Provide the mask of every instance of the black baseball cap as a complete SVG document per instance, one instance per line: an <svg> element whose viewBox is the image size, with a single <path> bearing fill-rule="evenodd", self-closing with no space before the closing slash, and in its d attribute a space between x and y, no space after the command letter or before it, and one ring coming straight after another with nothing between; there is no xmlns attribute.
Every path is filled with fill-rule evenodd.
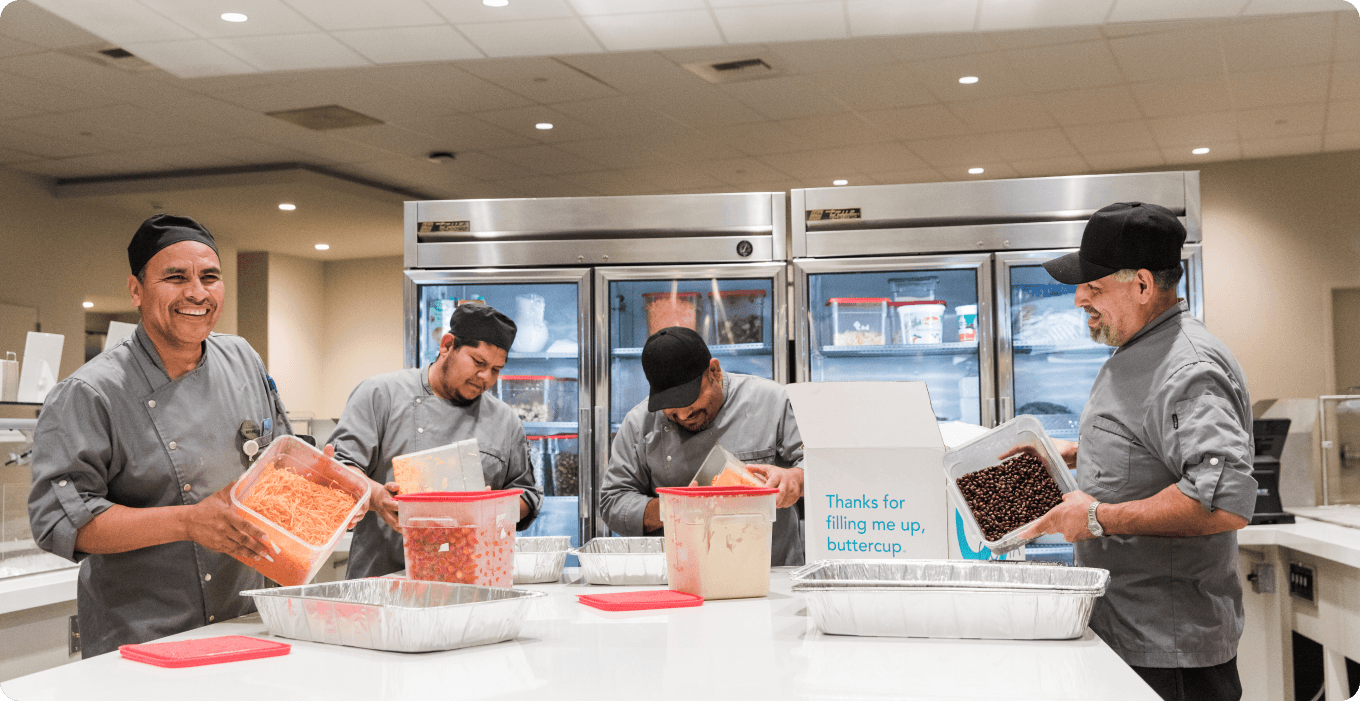
<svg viewBox="0 0 1360 701"><path fill-rule="evenodd" d="M703 376L710 363L711 355L706 343L694 330L683 327L666 327L649 336L644 346L641 358L642 366L650 387L648 411L685 407L694 403L701 393Z"/></svg>
<svg viewBox="0 0 1360 701"><path fill-rule="evenodd" d="M1185 228L1171 211L1160 205L1136 202L1113 203L1095 212L1085 226L1080 251L1043 263L1045 269L1060 283L1071 285L1087 283L1125 269L1160 271L1180 266L1181 247L1187 236Z"/></svg>

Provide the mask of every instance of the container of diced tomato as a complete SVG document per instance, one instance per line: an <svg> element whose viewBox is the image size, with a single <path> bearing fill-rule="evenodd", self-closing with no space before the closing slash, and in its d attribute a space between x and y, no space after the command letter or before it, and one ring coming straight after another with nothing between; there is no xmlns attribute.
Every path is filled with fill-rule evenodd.
<svg viewBox="0 0 1360 701"><path fill-rule="evenodd" d="M511 588L513 579L513 546L522 490L507 490L471 492L431 492L396 496L399 523L403 534L407 577L414 580L433 581Z"/></svg>

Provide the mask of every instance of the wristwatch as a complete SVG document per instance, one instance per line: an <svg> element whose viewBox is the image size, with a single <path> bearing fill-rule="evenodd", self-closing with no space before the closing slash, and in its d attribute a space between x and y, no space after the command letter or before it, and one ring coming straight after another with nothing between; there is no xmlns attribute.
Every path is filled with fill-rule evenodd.
<svg viewBox="0 0 1360 701"><path fill-rule="evenodd" d="M1097 509L1102 503L1098 501L1093 501L1088 508L1088 526L1091 533L1098 538L1106 535L1104 529L1099 522L1097 518Z"/></svg>

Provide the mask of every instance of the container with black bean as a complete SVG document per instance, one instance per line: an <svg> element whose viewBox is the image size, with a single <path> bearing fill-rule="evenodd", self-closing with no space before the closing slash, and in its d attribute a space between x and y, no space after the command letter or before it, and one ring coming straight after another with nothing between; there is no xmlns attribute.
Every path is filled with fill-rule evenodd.
<svg viewBox="0 0 1360 701"><path fill-rule="evenodd" d="M1062 493L1041 459L1028 452L1006 460L1000 464L970 473L958 478L956 482L986 540L995 542L1010 532L1040 517L1062 501Z"/></svg>

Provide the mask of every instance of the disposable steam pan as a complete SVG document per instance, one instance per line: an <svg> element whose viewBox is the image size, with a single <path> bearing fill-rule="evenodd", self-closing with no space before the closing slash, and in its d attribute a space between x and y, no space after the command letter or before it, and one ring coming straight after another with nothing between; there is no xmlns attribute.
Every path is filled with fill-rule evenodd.
<svg viewBox="0 0 1360 701"><path fill-rule="evenodd" d="M667 584L667 566L663 537L608 537L593 539L581 547L569 552L578 556L583 577L588 584L612 585L656 585Z"/></svg>
<svg viewBox="0 0 1360 701"><path fill-rule="evenodd" d="M570 546L570 536L539 536L537 537L517 537L514 542L514 563L513 584L549 583L559 581L561 577Z"/></svg>

